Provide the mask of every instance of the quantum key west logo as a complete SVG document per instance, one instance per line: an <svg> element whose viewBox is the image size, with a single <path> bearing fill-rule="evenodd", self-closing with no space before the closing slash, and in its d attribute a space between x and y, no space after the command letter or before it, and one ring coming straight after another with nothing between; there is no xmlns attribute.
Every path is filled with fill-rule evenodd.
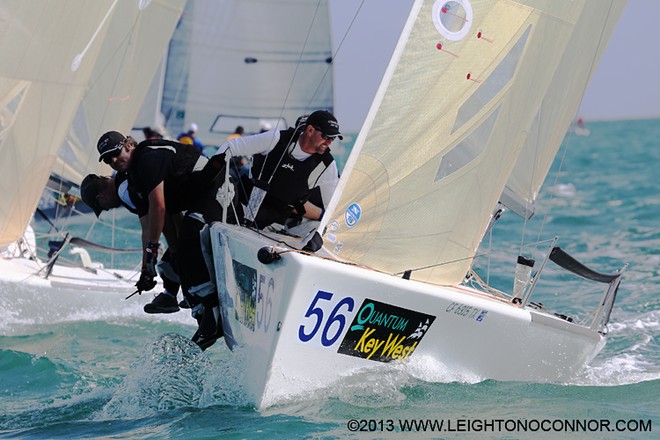
<svg viewBox="0 0 660 440"><path fill-rule="evenodd" d="M435 319L435 316L430 315L379 302L374 300L365 299L355 316L338 350L339 353L381 362L388 362L398 359L405 359L412 354Z"/></svg>

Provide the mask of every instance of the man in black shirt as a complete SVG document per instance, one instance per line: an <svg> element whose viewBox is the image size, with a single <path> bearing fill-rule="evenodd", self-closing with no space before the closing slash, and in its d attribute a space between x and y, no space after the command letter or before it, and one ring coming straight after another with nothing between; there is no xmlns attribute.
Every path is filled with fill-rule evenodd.
<svg viewBox="0 0 660 440"><path fill-rule="evenodd" d="M119 172L128 172L129 181L137 196L148 201L148 225L144 236L146 261L139 282L148 282L155 277L155 265L161 232L165 223L166 214L186 211L178 237L178 251L177 255L184 294L193 308L193 315L198 319L199 329L193 339L203 350L213 344L218 337L222 336L222 330L217 291L208 271L201 247L200 234L205 225L222 219L223 209L215 198L224 180L224 157L219 156L210 161L199 153L198 149L193 146L165 140L147 140L138 144L132 139L112 130L104 134L96 145L100 155L99 161L103 161ZM227 222L237 223L240 218L240 206L235 203L227 213Z"/></svg>
<svg viewBox="0 0 660 440"><path fill-rule="evenodd" d="M145 199L139 198L128 184L128 176L124 173L119 173L113 177L98 176L92 173L84 178L80 186L81 197L84 203L91 207L98 218L102 211L116 208L122 205L132 213L138 215L143 233L147 230L148 203ZM144 312L149 313L171 313L179 311L179 305L177 301L177 295L180 285L179 277L174 263L177 240L176 235L177 224L181 222L181 215L177 213L171 216L167 216L163 232L168 244L168 248L157 265L158 273L163 281L164 291L155 297L152 302L144 306Z"/></svg>

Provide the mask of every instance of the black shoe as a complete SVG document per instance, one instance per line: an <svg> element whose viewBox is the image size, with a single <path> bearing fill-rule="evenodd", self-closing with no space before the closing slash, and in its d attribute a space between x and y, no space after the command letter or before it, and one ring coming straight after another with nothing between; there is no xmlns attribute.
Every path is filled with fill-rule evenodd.
<svg viewBox="0 0 660 440"><path fill-rule="evenodd" d="M191 307L186 298L184 297L178 304L179 307L183 309L191 309Z"/></svg>
<svg viewBox="0 0 660 440"><path fill-rule="evenodd" d="M199 328L195 333L191 339L191 341L198 345L202 351L203 351L210 347L220 338L224 336L224 331L220 328L215 335L207 337L203 337L199 335Z"/></svg>
<svg viewBox="0 0 660 440"><path fill-rule="evenodd" d="M224 332L221 318L216 323L215 315L213 310L217 308L211 308L205 309L201 319L198 320L200 326L191 339L191 341L198 345L203 350L205 350L216 342L216 340L224 336Z"/></svg>
<svg viewBox="0 0 660 440"><path fill-rule="evenodd" d="M175 297L165 292L162 292L154 298L152 302L145 305L144 307L144 311L151 314L164 313L172 313L177 312L180 310Z"/></svg>

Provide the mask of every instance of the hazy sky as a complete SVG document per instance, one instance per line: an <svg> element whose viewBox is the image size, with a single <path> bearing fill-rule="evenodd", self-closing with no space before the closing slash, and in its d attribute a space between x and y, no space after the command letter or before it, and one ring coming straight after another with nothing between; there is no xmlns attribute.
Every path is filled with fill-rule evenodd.
<svg viewBox="0 0 660 440"><path fill-rule="evenodd" d="M412 4L414 0L365 0L359 12L356 16L362 0L329 0L334 50L341 44L335 60L335 111L344 132L358 131L370 105ZM660 38L652 34L660 21L660 0L629 0L627 5L587 91L579 113L586 119L607 119L660 117L660 81L655 77L660 59Z"/></svg>

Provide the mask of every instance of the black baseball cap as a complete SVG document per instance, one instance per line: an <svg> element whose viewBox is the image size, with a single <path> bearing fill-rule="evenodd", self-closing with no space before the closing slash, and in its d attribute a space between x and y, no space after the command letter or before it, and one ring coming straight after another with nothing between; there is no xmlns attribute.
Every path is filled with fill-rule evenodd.
<svg viewBox="0 0 660 440"><path fill-rule="evenodd" d="M83 180L80 186L80 192L82 201L92 209L96 215L98 217L103 210L99 205L97 198L99 190L99 183L101 179L98 175L92 174L88 174Z"/></svg>
<svg viewBox="0 0 660 440"><path fill-rule="evenodd" d="M337 120L332 113L324 110L317 110L308 116L305 122L307 125L311 125L322 131L326 136L335 136L342 140L344 139L339 130L339 126Z"/></svg>
<svg viewBox="0 0 660 440"><path fill-rule="evenodd" d="M126 138L120 133L116 131L109 131L102 135L99 139L97 145L97 149L99 153L99 162L101 162L105 156L122 148L122 143Z"/></svg>

